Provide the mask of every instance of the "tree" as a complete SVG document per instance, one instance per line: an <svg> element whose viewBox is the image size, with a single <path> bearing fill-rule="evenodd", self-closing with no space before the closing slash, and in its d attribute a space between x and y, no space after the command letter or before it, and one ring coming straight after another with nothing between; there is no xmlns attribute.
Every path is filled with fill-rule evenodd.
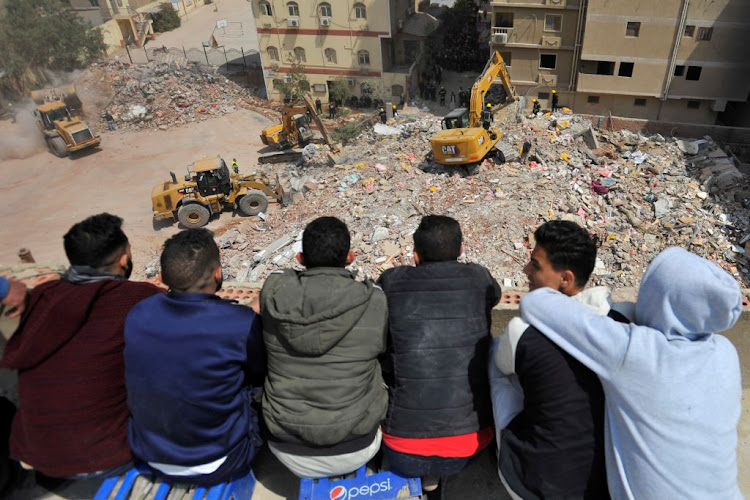
<svg viewBox="0 0 750 500"><path fill-rule="evenodd" d="M105 46L101 32L93 28L66 5L56 0L6 0L5 13L0 19L0 46L3 47L0 68L5 73L6 85L10 80L18 92L25 92L28 75L46 70L70 71L85 67L102 56Z"/></svg>
<svg viewBox="0 0 750 500"><path fill-rule="evenodd" d="M348 101L352 94L350 88L346 79L342 78L338 78L329 85L329 99L337 102L344 103Z"/></svg>
<svg viewBox="0 0 750 500"><path fill-rule="evenodd" d="M290 69L286 74L286 78L278 83L277 87L282 94L293 102L301 100L303 95L310 91L310 85L309 81L304 73L304 67L301 62L297 60L293 55L288 58Z"/></svg>
<svg viewBox="0 0 750 500"><path fill-rule="evenodd" d="M153 28L155 32L163 33L173 30L181 26L181 21L179 16L173 7L171 3L163 3L158 13L152 14L153 22Z"/></svg>
<svg viewBox="0 0 750 500"><path fill-rule="evenodd" d="M432 56L437 64L444 68L459 71L481 71L489 56L488 47L479 47L477 27L479 9L474 0L456 0L454 5L443 12L440 17L441 27L432 34L427 45L432 48Z"/></svg>

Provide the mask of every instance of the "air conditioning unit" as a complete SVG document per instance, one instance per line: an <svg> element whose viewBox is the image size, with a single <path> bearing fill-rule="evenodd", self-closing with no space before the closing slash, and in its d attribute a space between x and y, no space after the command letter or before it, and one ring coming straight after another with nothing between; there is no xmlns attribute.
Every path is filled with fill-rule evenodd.
<svg viewBox="0 0 750 500"><path fill-rule="evenodd" d="M287 23L288 27L295 27L293 28L299 27L299 19L295 17L293 18L289 18L287 19Z"/></svg>
<svg viewBox="0 0 750 500"><path fill-rule="evenodd" d="M500 34L495 34L493 37L493 42L499 44L507 44L508 42L508 34L506 33L498 33Z"/></svg>
<svg viewBox="0 0 750 500"><path fill-rule="evenodd" d="M290 84L291 82L292 84L292 80L291 76L285 76L284 79L284 83Z"/></svg>
<svg viewBox="0 0 750 500"><path fill-rule="evenodd" d="M348 78L347 81L348 86L353 87L355 86L356 82L357 81L353 78Z"/></svg>
<svg viewBox="0 0 750 500"><path fill-rule="evenodd" d="M320 25L326 27L330 26L331 20L331 18L329 17L321 16L319 19Z"/></svg>

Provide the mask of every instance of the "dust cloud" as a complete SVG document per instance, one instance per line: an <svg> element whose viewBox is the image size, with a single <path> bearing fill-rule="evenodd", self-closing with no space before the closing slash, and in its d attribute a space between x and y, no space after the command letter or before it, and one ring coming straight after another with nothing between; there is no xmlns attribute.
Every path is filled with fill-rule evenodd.
<svg viewBox="0 0 750 500"><path fill-rule="evenodd" d="M0 122L0 161L15 159L22 159L27 158L45 150L46 148L42 135L37 126L33 115L34 105L32 100L22 101L13 104L16 115L16 123L11 123L11 119Z"/></svg>

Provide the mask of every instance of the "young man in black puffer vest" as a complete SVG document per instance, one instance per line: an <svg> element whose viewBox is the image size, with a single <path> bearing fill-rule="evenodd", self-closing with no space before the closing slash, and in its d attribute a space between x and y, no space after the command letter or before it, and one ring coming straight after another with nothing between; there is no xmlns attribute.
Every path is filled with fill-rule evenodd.
<svg viewBox="0 0 750 500"><path fill-rule="evenodd" d="M430 496L441 497L443 478L460 472L472 457L484 449L493 439L492 410L487 376L491 310L500 301L501 289L485 267L456 261L463 251L461 230L457 221L447 216L425 216L414 235L414 266L402 266L384 271L378 282L386 293L389 311L388 350L382 362L384 379L389 387L390 397L388 412L383 428L384 455L393 470L410 477L422 476L425 492L438 487Z"/></svg>

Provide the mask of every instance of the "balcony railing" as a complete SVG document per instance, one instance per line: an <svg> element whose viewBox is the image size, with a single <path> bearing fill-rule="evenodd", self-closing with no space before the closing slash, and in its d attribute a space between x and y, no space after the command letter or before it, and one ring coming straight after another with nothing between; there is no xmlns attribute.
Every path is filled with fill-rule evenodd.
<svg viewBox="0 0 750 500"><path fill-rule="evenodd" d="M505 44L509 42L511 38L513 31L513 27L492 27L492 42L496 44Z"/></svg>

